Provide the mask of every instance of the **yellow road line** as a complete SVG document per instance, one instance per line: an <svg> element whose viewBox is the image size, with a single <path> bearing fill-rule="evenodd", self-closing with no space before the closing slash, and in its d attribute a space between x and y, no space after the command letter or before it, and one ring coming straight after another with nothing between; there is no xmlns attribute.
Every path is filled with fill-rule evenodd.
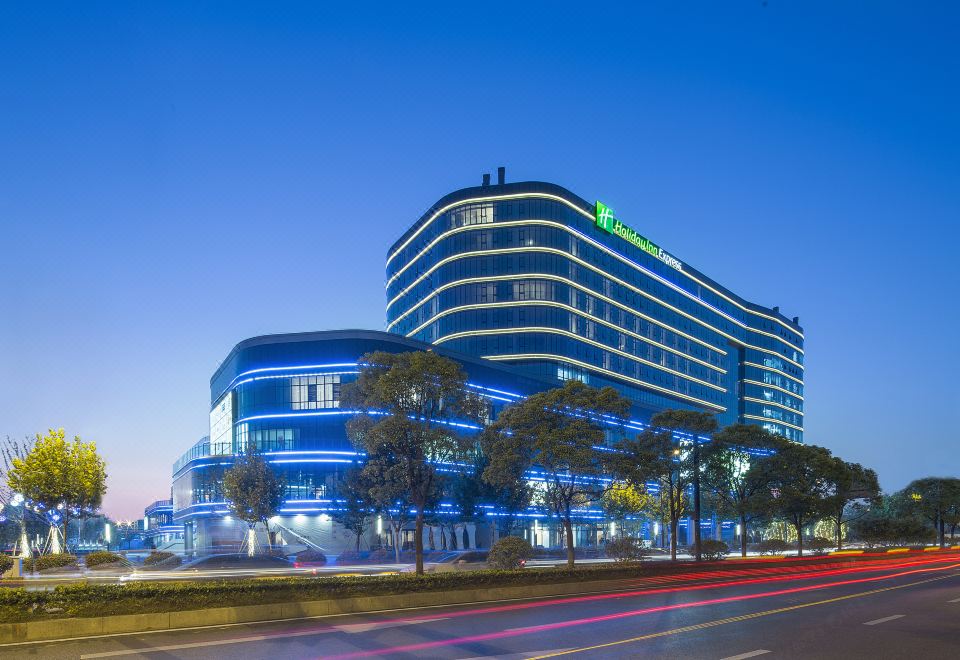
<svg viewBox="0 0 960 660"><path fill-rule="evenodd" d="M950 578L957 575L945 575L911 583L881 588L855 594L846 595L809 603L801 604L712 621L654 633L607 643L555 652L528 658L528 660L538 660L611 647L626 644L667 636L675 635L776 614L821 605L862 597Z"/></svg>

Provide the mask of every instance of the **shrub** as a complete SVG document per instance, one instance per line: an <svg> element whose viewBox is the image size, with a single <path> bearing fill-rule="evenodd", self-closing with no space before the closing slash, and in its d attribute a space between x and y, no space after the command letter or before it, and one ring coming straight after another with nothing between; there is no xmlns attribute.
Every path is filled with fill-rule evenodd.
<svg viewBox="0 0 960 660"><path fill-rule="evenodd" d="M804 546L816 555L821 555L826 554L827 550L834 547L834 543L828 539L821 537L815 537L805 542Z"/></svg>
<svg viewBox="0 0 960 660"><path fill-rule="evenodd" d="M767 539L758 544L758 550L761 555L769 555L782 554L793 548L790 544L780 539Z"/></svg>
<svg viewBox="0 0 960 660"><path fill-rule="evenodd" d="M123 558L119 555L108 551L95 551L86 555L85 559L86 567L91 568L101 565L114 564L122 561Z"/></svg>
<svg viewBox="0 0 960 660"><path fill-rule="evenodd" d="M4 554L0 554L0 575L4 574L13 567L14 563L14 558Z"/></svg>
<svg viewBox="0 0 960 660"><path fill-rule="evenodd" d="M704 559L708 561L718 561L724 559L729 554L730 550L728 544L722 541L713 539L708 539L701 542L701 554Z"/></svg>
<svg viewBox="0 0 960 660"><path fill-rule="evenodd" d="M55 554L40 555L37 559L24 559L23 565L25 571L40 571L73 565L77 563L77 556L67 553L59 553Z"/></svg>
<svg viewBox="0 0 960 660"><path fill-rule="evenodd" d="M526 540L520 537L508 536L498 540L489 551L487 562L490 567L503 570L516 569L521 568L525 562L532 554L532 548Z"/></svg>
<svg viewBox="0 0 960 660"><path fill-rule="evenodd" d="M317 550L308 549L295 554L295 562L298 564L312 564L325 565L327 562L327 558L325 554Z"/></svg>
<svg viewBox="0 0 960 660"><path fill-rule="evenodd" d="M631 562L642 561L648 554L647 548L643 544L641 540L637 538L628 536L621 536L611 540L606 544L605 549L607 556L618 562Z"/></svg>
<svg viewBox="0 0 960 660"><path fill-rule="evenodd" d="M176 556L174 553L163 551L152 551L144 560L144 565L146 566L155 565L170 559Z"/></svg>

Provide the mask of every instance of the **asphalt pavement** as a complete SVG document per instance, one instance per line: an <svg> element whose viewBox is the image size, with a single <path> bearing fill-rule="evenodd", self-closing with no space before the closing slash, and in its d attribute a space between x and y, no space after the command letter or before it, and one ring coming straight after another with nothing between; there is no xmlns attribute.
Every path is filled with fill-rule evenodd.
<svg viewBox="0 0 960 660"><path fill-rule="evenodd" d="M33 644L0 646L0 658L135 658L172 659L349 658L372 657L407 658L678 658L732 660L751 658L850 658L931 660L960 658L960 557L912 557L878 566L812 571L802 576L769 574L702 583L676 583L619 592L417 609L144 634L133 634Z"/></svg>

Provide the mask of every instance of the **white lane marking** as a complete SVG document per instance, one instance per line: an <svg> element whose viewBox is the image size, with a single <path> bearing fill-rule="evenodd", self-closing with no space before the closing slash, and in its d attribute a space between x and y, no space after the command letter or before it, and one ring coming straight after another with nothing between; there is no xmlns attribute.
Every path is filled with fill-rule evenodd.
<svg viewBox="0 0 960 660"><path fill-rule="evenodd" d="M475 656L463 660L526 660L526 659L565 653L574 649L569 648L563 649L555 649L502 655L490 656Z"/></svg>
<svg viewBox="0 0 960 660"><path fill-rule="evenodd" d="M906 615L898 614L866 622L862 625L876 625L904 617Z"/></svg>
<svg viewBox="0 0 960 660"><path fill-rule="evenodd" d="M276 637L272 635L260 635L234 639L214 640L210 641L159 646L94 653L80 655L81 660L143 654L152 652L169 651L232 644L270 640ZM331 631L305 631L281 635L285 638L313 635Z"/></svg>
<svg viewBox="0 0 960 660"><path fill-rule="evenodd" d="M957 598L952 600L946 601L949 603L956 603L960 602L960 598Z"/></svg>
<svg viewBox="0 0 960 660"><path fill-rule="evenodd" d="M743 660L757 656L766 654L771 652L769 650L760 649L733 656L729 656L721 660Z"/></svg>
<svg viewBox="0 0 960 660"><path fill-rule="evenodd" d="M348 624L322 629L258 635L218 640L140 648L85 654L80 656L81 660L143 654L156 652L180 650L186 649L275 640L339 632L353 633L366 632L380 628L393 627L426 623L443 620L436 619L422 619L406 621L390 621L353 624Z"/></svg>
<svg viewBox="0 0 960 660"><path fill-rule="evenodd" d="M388 621L338 625L333 627L338 631L351 634L362 633L387 628L418 624L429 623L446 620L450 617L421 619L410 621L411 620Z"/></svg>

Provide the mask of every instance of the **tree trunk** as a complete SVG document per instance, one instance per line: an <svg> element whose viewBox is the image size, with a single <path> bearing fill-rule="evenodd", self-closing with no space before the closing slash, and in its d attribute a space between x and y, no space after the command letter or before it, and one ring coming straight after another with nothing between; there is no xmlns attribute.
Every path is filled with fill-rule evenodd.
<svg viewBox="0 0 960 660"><path fill-rule="evenodd" d="M941 549L945 547L945 522L943 516L939 516L939 545Z"/></svg>
<svg viewBox="0 0 960 660"><path fill-rule="evenodd" d="M746 559L747 553L747 535L746 516L741 513L740 520L740 528L741 532L740 536L741 550L741 556Z"/></svg>
<svg viewBox="0 0 960 660"><path fill-rule="evenodd" d="M418 508L415 523L415 549L416 575L423 575L424 570L423 551L423 532L424 516L422 508Z"/></svg>
<svg viewBox="0 0 960 660"><path fill-rule="evenodd" d="M677 560L677 541L678 519L672 516L670 523L670 553L672 562Z"/></svg>
<svg viewBox="0 0 960 660"><path fill-rule="evenodd" d="M700 474L699 465L699 444L696 436L694 436L693 445L693 486L694 508L694 549L695 561L699 562L702 560L701 545L701 528L700 530L701 508Z"/></svg>
<svg viewBox="0 0 960 660"><path fill-rule="evenodd" d="M798 535L798 557L803 557L803 532L802 525L797 524L799 525L795 525L796 530Z"/></svg>
<svg viewBox="0 0 960 660"><path fill-rule="evenodd" d="M573 538L572 523L568 514L568 516L564 518L563 523L565 531L567 550L567 569L574 569L575 557Z"/></svg>
<svg viewBox="0 0 960 660"><path fill-rule="evenodd" d="M837 519L836 523L836 542L838 551L842 550L842 519Z"/></svg>
<svg viewBox="0 0 960 660"><path fill-rule="evenodd" d="M398 565L401 561L400 552L400 532L399 525L391 522L391 531L392 535L395 554L395 560Z"/></svg>

